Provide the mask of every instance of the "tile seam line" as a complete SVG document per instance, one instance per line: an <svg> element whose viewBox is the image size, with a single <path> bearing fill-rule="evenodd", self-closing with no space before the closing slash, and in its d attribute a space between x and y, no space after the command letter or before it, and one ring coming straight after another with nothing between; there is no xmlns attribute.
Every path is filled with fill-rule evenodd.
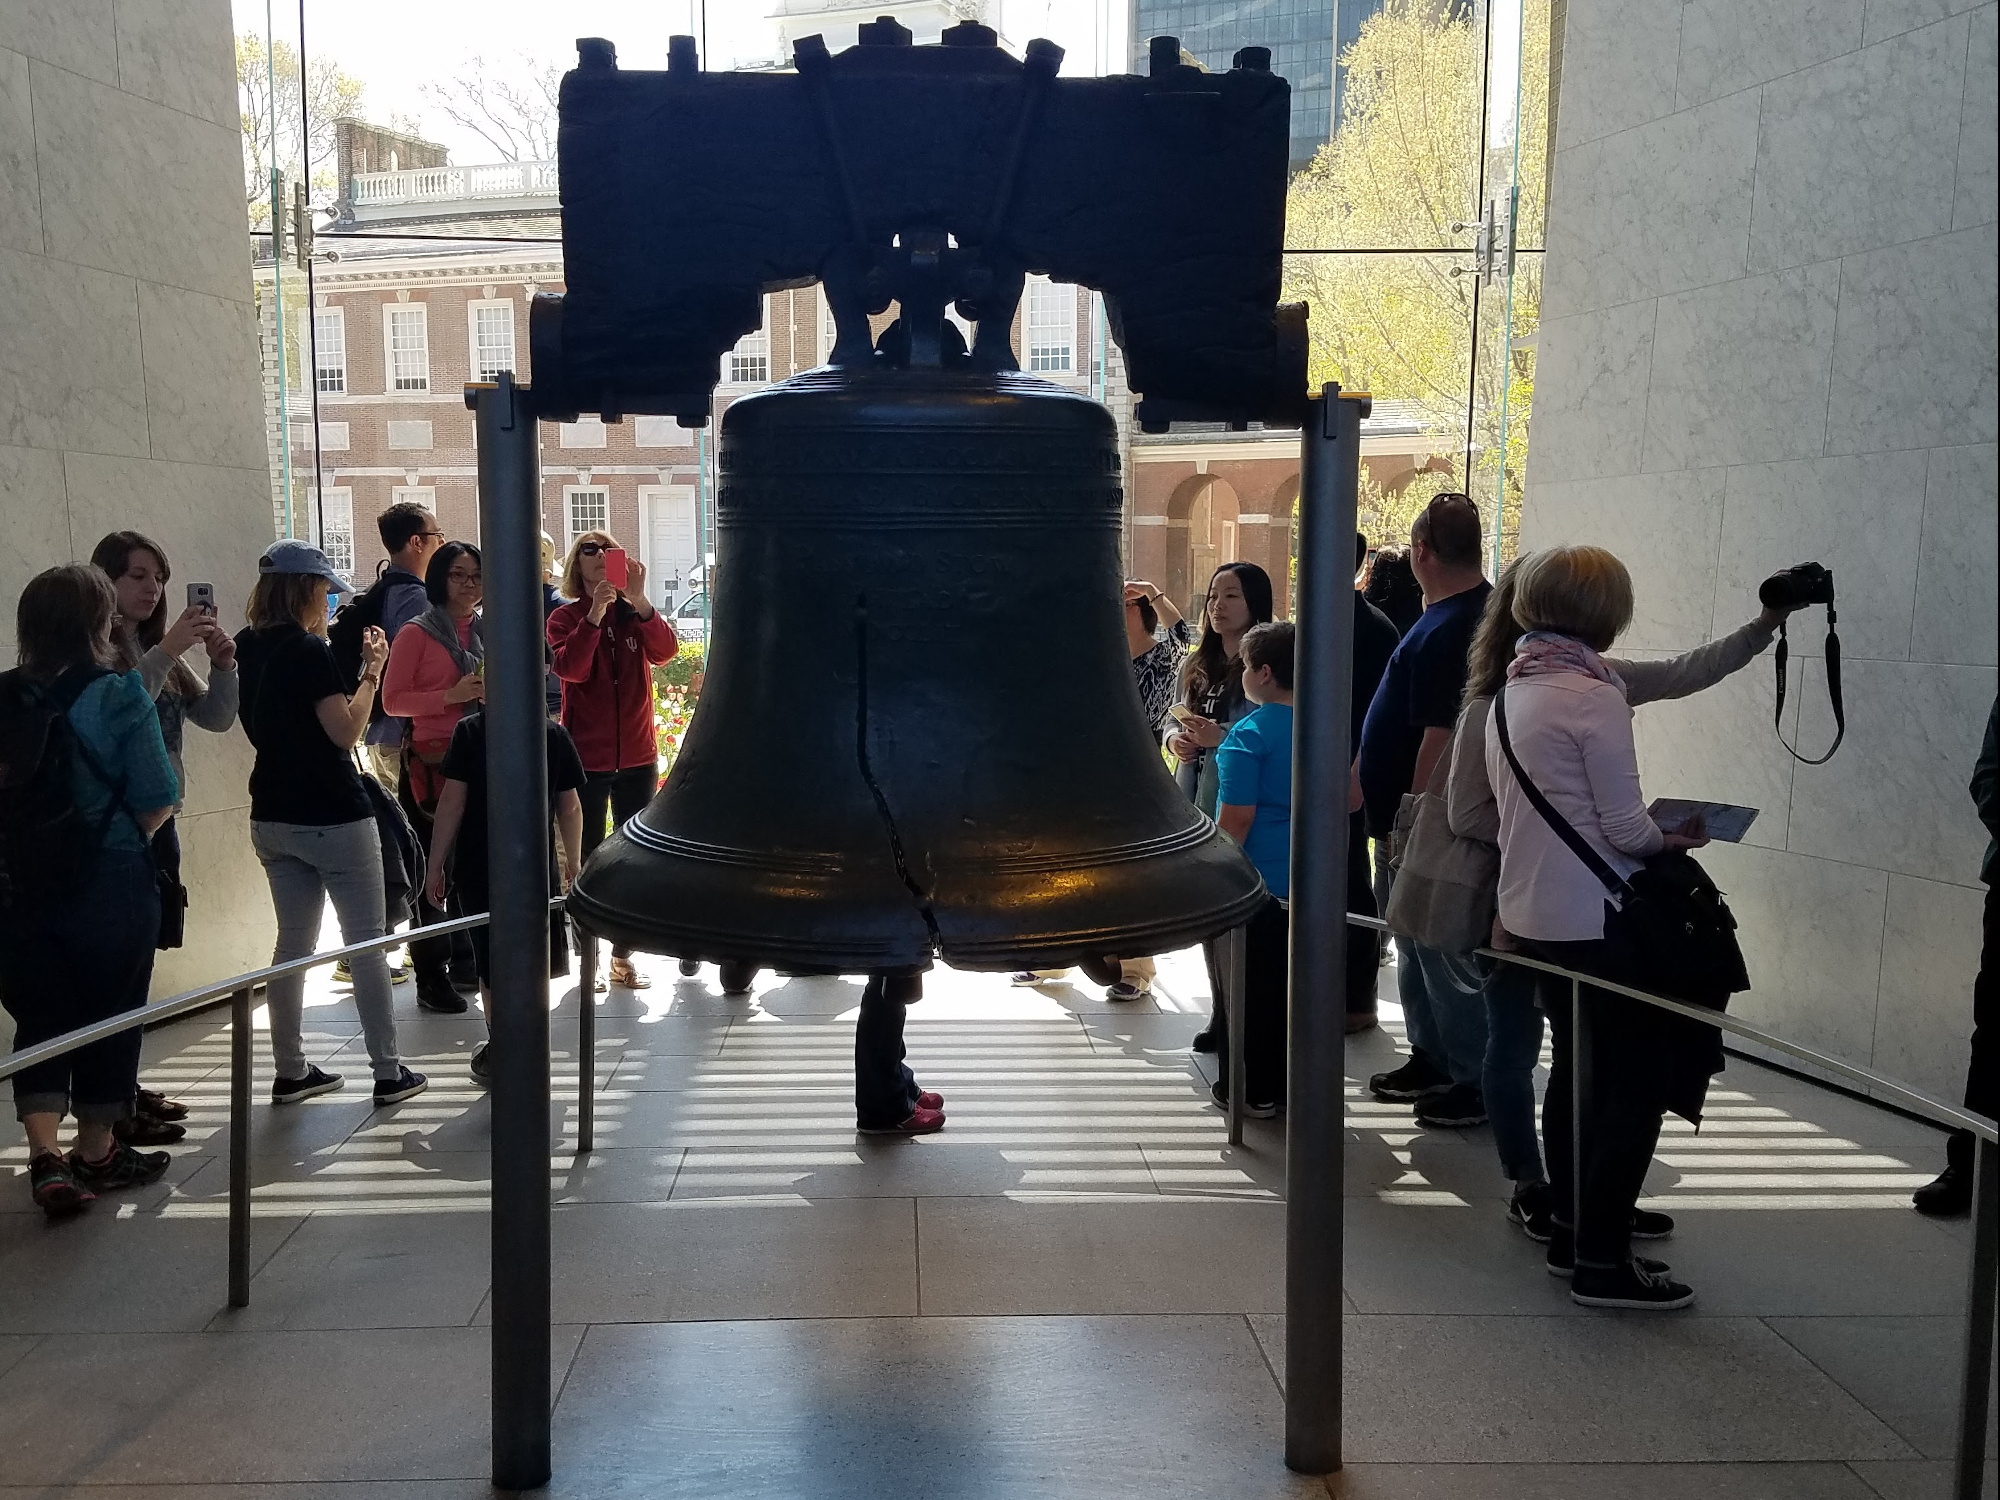
<svg viewBox="0 0 2000 1500"><path fill-rule="evenodd" d="M1805 1350L1786 1337L1781 1329L1771 1326L1771 1319L1785 1317L1785 1314L1759 1314L1756 1320L1798 1356L1850 1399L1919 1459L1932 1460L1935 1456L1925 1452L1883 1417L1864 1399L1831 1371L1825 1368ZM1907 1461L1874 1459L1870 1460L1844 1460L1850 1462Z"/></svg>
<svg viewBox="0 0 2000 1500"><path fill-rule="evenodd" d="M241 137L240 125L232 126L155 99L127 88L122 82L111 82L46 59L34 53L22 51L21 55L32 64L79 80L87 84L117 92L140 103L169 112L214 130ZM114 19L114 44L113 67L122 79L122 65L117 54Z"/></svg>

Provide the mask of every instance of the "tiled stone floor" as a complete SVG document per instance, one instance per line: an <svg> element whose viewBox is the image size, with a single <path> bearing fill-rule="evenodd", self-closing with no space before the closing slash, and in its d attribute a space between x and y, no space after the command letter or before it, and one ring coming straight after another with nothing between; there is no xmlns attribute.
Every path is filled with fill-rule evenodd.
<svg viewBox="0 0 2000 1500"><path fill-rule="evenodd" d="M911 1057L925 1084L949 1095L949 1130L916 1142L857 1138L850 1127L852 981L764 979L749 1001L652 963L657 988L600 1002L598 1150L573 1158L576 991L556 996L555 1495L987 1500L1345 1497L1349 1500L1913 1500L1945 1494L1968 1234L1906 1208L1941 1156L1936 1132L1783 1075L1732 1062L1702 1133L1670 1126L1651 1187L1682 1228L1662 1252L1702 1295L1691 1313L1653 1318L1580 1310L1502 1215L1505 1191L1486 1130L1425 1133L1357 1086L1393 1056L1398 1024L1354 1040L1349 1071L1346 1470L1324 1482L1282 1468L1282 1131L1257 1123L1233 1151L1184 1047L1208 1005L1197 955L1174 956L1152 1001L1113 1006L1085 985L1015 990L999 979L938 972L910 1022ZM372 1111L351 1004L321 981L309 1012L314 1057L350 1075L350 1090L283 1111L255 1106L256 1274L248 1310L224 1308L227 1035L206 1021L150 1034L148 1081L195 1104L192 1132L166 1180L62 1227L45 1225L17 1180L0 1180L0 1500L450 1500L487 1494L487 1100L464 1074L479 1020L418 1016L404 988L403 1050L435 1086L409 1105ZM0 1122L0 1179L22 1171L20 1137Z"/></svg>

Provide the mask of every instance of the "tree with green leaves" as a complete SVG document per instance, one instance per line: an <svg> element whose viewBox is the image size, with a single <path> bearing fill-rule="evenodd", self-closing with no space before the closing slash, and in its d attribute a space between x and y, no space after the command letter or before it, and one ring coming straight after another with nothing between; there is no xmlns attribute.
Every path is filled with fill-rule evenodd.
<svg viewBox="0 0 2000 1500"><path fill-rule="evenodd" d="M271 217L271 168L284 172L287 183L305 180L317 202L336 192L334 154L336 120L359 114L364 86L328 57L314 57L306 67L303 95L298 52L280 39L270 44L253 32L237 38L236 61L244 157L246 198L252 228L269 228Z"/></svg>

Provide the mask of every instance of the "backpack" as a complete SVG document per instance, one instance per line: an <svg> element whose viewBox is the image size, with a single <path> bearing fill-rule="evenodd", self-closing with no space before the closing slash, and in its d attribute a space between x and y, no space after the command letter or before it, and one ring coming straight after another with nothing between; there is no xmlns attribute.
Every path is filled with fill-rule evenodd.
<svg viewBox="0 0 2000 1500"><path fill-rule="evenodd" d="M122 802L116 795L94 826L75 798L76 774L85 763L85 751L66 714L90 683L110 673L100 667L68 671L51 684L36 684L17 669L0 674L0 910L16 910L66 896L81 888L92 875L104 837Z"/></svg>
<svg viewBox="0 0 2000 1500"><path fill-rule="evenodd" d="M381 627L387 598L391 585L385 574L337 611L327 628L327 640L346 691L351 694L358 688L362 669L362 646L365 629ZM370 708L370 726L385 717L379 692Z"/></svg>

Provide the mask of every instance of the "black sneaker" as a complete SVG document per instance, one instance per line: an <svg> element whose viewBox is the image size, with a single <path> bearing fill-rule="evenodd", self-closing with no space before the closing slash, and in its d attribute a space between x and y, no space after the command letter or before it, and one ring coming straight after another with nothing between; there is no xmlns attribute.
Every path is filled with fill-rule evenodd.
<svg viewBox="0 0 2000 1500"><path fill-rule="evenodd" d="M1546 1181L1517 1186L1507 1210L1509 1221L1519 1226L1531 1240L1545 1244L1549 1242L1554 1230L1551 1207L1551 1191Z"/></svg>
<svg viewBox="0 0 2000 1500"><path fill-rule="evenodd" d="M1281 1112L1282 1106L1274 1102L1259 1103L1247 1100L1240 1111L1244 1117L1255 1119L1271 1119ZM1215 1104L1226 1112L1228 1108L1227 1086L1219 1080L1211 1089L1211 1098Z"/></svg>
<svg viewBox="0 0 2000 1500"><path fill-rule="evenodd" d="M1481 1090L1471 1085L1456 1084L1444 1090L1426 1095L1416 1103L1415 1117L1417 1124L1431 1128L1452 1128L1476 1126L1485 1123L1488 1117Z"/></svg>
<svg viewBox="0 0 2000 1500"><path fill-rule="evenodd" d="M88 1208L95 1200L96 1194L78 1181L69 1164L60 1153L49 1151L36 1154L29 1163L29 1181L33 1198L50 1220L58 1220L73 1216Z"/></svg>
<svg viewBox="0 0 2000 1500"><path fill-rule="evenodd" d="M272 1087L272 1104L277 1105L292 1104L317 1095L337 1090L345 1086L342 1076L329 1073L313 1064L302 1078L276 1078Z"/></svg>
<svg viewBox="0 0 2000 1500"><path fill-rule="evenodd" d="M67 1156L67 1166L78 1184L97 1193L148 1184L158 1179L171 1163L171 1155L165 1151L141 1152L115 1140L111 1152L100 1162L88 1162L74 1149Z"/></svg>
<svg viewBox="0 0 2000 1500"><path fill-rule="evenodd" d="M451 981L441 976L419 977L417 988L417 1003L420 1010L440 1014L463 1014L470 1008L467 999Z"/></svg>
<svg viewBox="0 0 2000 1500"><path fill-rule="evenodd" d="M151 1147L175 1144L184 1138L187 1132L185 1126L172 1121L164 1120L141 1113L114 1122L113 1135L120 1141L136 1147Z"/></svg>
<svg viewBox="0 0 2000 1500"><path fill-rule="evenodd" d="M1680 1309L1691 1305L1696 1298L1693 1289L1670 1278L1668 1265L1636 1256L1615 1269L1586 1266L1576 1269L1571 1292L1572 1301L1584 1306L1647 1311Z"/></svg>
<svg viewBox="0 0 2000 1500"><path fill-rule="evenodd" d="M1971 1174L1952 1164L1935 1179L1914 1191L1912 1202L1917 1211L1931 1217L1964 1217L1970 1212L1972 1193Z"/></svg>
<svg viewBox="0 0 2000 1500"><path fill-rule="evenodd" d="M428 1086L427 1076L416 1073L404 1066L396 1080L377 1080L374 1085L373 1101L377 1108L402 1102L423 1092Z"/></svg>
<svg viewBox="0 0 2000 1500"><path fill-rule="evenodd" d="M1210 1026L1196 1033L1189 1043L1192 1052L1204 1054L1214 1054L1218 1049L1219 1032L1217 1028Z"/></svg>
<svg viewBox="0 0 2000 1500"><path fill-rule="evenodd" d="M1634 1239L1655 1240L1671 1237L1675 1229L1675 1222L1670 1215L1660 1212L1641 1209L1634 1209L1629 1236Z"/></svg>
<svg viewBox="0 0 2000 1500"><path fill-rule="evenodd" d="M492 1082L489 1051L491 1041L480 1044L474 1051L469 1060L469 1074L475 1082L484 1087L490 1087Z"/></svg>
<svg viewBox="0 0 2000 1500"><path fill-rule="evenodd" d="M1413 1054L1403 1065L1390 1072L1373 1075L1368 1082L1369 1092L1378 1099L1389 1102L1415 1101L1431 1094L1445 1091L1453 1085L1450 1077L1419 1054Z"/></svg>

